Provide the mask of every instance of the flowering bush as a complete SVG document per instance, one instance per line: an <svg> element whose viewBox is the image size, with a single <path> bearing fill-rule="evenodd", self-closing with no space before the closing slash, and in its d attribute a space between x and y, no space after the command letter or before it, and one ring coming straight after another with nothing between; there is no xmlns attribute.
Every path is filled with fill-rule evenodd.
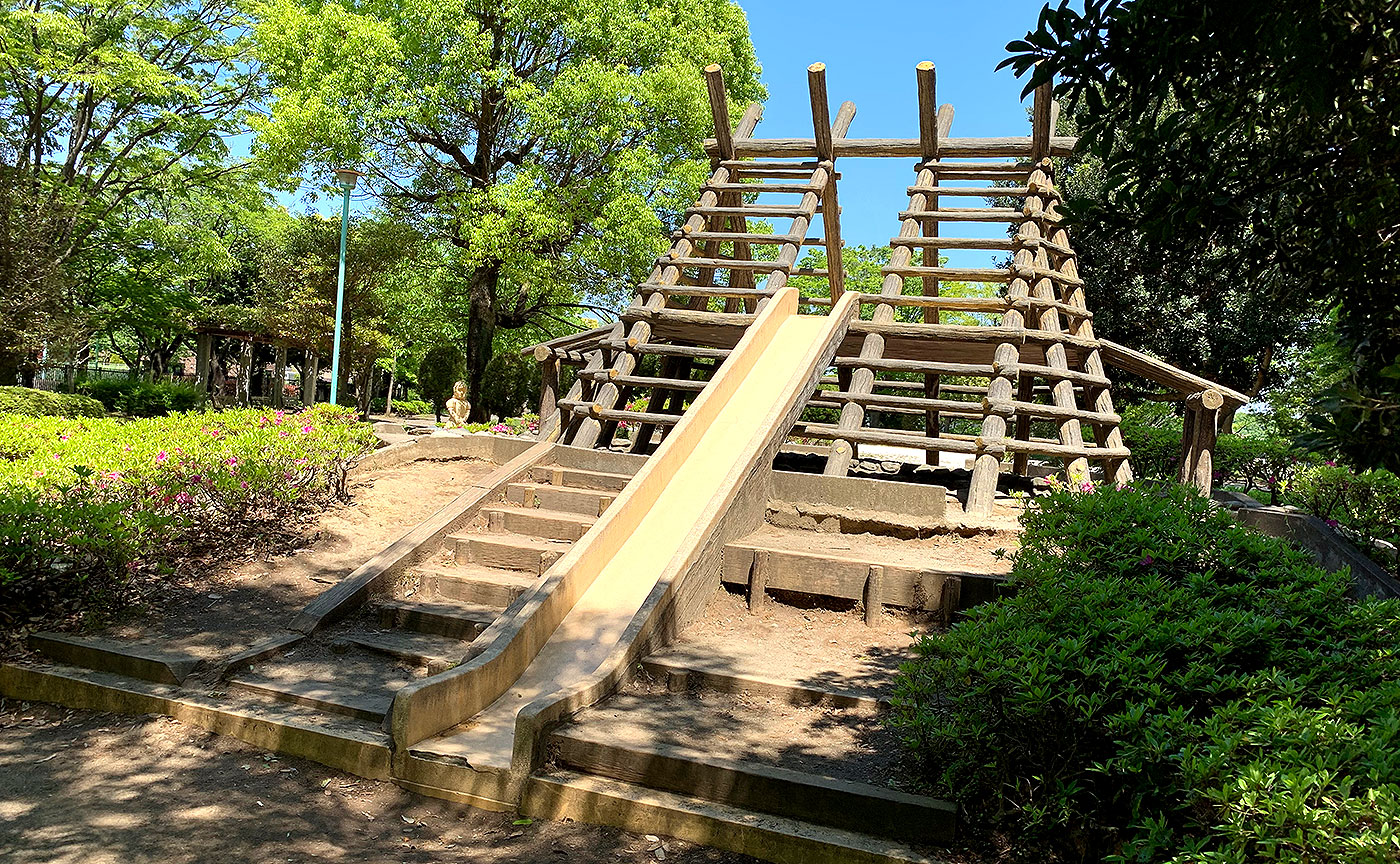
<svg viewBox="0 0 1400 864"><path fill-rule="evenodd" d="M537 414L527 414L519 417L510 417L495 423L483 423L467 424L466 429L470 432L488 432L493 434L518 436L527 435L533 435L538 431L539 419Z"/></svg>
<svg viewBox="0 0 1400 864"><path fill-rule="evenodd" d="M1388 471L1380 469L1358 473L1332 462L1300 471L1287 490L1286 500L1323 519L1354 541L1365 551L1375 554L1374 544L1377 540L1400 544L1400 478ZM1396 562L1388 556L1384 556L1380 562L1394 568Z"/></svg>
<svg viewBox="0 0 1400 864"><path fill-rule="evenodd" d="M348 467L373 446L373 435L350 411L322 405L300 414L246 409L212 413L178 414L143 420L32 418L0 414L0 625L11 625L39 611L71 611L120 599L131 572L160 564L177 545L185 550L268 533L344 494Z"/></svg>

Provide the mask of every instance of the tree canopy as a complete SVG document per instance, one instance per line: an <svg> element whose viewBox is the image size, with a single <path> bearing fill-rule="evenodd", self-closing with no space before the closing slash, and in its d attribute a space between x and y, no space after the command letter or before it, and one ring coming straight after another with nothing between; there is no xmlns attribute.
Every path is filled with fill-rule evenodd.
<svg viewBox="0 0 1400 864"><path fill-rule="evenodd" d="M684 3L673 0L525 0L444 4L422 0L357 3L268 0L257 7L257 48L274 87L269 113L258 121L257 155L279 168L322 176L345 164L367 170L369 187L390 213L451 244L456 275L450 298L466 322L467 371L474 411L481 413L481 380L498 328L534 327L547 336L553 323L574 324L580 312L624 301L661 249L667 227L690 202L709 171L699 146L711 120L701 69L712 61L724 65L731 103L741 107L764 96L743 12L729 0Z"/></svg>
<svg viewBox="0 0 1400 864"><path fill-rule="evenodd" d="M1081 12L1065 2L1044 8L1035 31L1008 46L1008 65L1028 76L1027 91L1055 75L1057 93L1076 106L1084 148L1103 161L1104 190L1084 203L1076 215L1099 230L1133 236L1144 258L1155 259L1147 277L1167 281L1168 290L1224 278L1263 308L1257 321L1265 327L1308 313L1310 300L1338 306L1337 326L1354 359L1348 381L1320 405L1322 435L1362 464L1400 464L1395 430L1400 413L1400 260L1394 252L1400 229L1400 136L1400 38L1393 5L1365 0L1203 3L1180 0L1084 0ZM1250 327L1253 313L1246 313L1236 326Z"/></svg>

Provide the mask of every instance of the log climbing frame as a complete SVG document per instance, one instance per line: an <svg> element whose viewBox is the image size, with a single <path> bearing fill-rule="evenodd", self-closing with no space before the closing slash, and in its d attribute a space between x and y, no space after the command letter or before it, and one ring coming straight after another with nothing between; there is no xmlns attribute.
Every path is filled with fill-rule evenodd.
<svg viewBox="0 0 1400 864"><path fill-rule="evenodd" d="M836 160L857 157L914 158L915 176L878 292L864 294L835 359L790 435L831 443L824 473L843 476L863 444L921 449L933 465L941 452L970 457L972 473L966 507L970 514L989 514L1002 472L1025 473L1032 457L1058 463L1071 482L1086 481L1095 462L1107 481L1126 482L1131 474L1108 377L1067 229L1062 222L1053 157L1070 155L1076 139L1053 136L1057 111L1048 82L1035 90L1030 137L951 138L953 106L936 104L935 65L927 61L916 66L919 139L855 139L847 137L857 109L845 101L831 117L823 63L808 67L813 138L755 139L761 106L749 105L733 128L720 67L705 69L716 137L705 142L713 173L617 324L534 347L554 410L542 415L542 436L580 447L625 447L649 453L680 417L770 299L796 275L825 286L802 296L803 307L819 313L852 289L843 270ZM1005 264L995 267L947 267L940 256L944 249L1006 252ZM1006 237L956 237L959 224L993 223L1007 226ZM948 280L996 287L980 296L945 296L940 289ZM563 397L556 394L560 362L578 366L576 381ZM824 247L826 267L800 267L803 247ZM824 236L808 236L817 221Z"/></svg>

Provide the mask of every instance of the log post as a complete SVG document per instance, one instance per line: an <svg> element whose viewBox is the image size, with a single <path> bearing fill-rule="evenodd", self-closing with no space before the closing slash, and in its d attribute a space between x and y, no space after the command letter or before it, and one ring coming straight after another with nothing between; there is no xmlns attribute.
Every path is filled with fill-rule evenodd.
<svg viewBox="0 0 1400 864"><path fill-rule="evenodd" d="M301 400L303 408L314 406L316 399L316 390L319 377L319 355L308 348L302 370L302 385Z"/></svg>
<svg viewBox="0 0 1400 864"><path fill-rule="evenodd" d="M1182 484L1191 486L1204 495L1210 496L1213 485L1213 458L1220 410L1224 404L1223 394L1219 390L1210 389L1189 395L1185 401L1186 411L1178 479Z"/></svg>
<svg viewBox="0 0 1400 864"><path fill-rule="evenodd" d="M827 267L830 295L833 305L839 300L844 290L843 252L839 218L840 209L837 197L837 185L834 173L829 178L822 194L822 215L827 255ZM825 75L825 64L818 62L808 66L809 89L818 161L834 162L834 141L832 133Z"/></svg>
<svg viewBox="0 0 1400 864"><path fill-rule="evenodd" d="M870 565L863 595L864 615L865 625L873 627L878 623L883 609L883 589L884 567L879 565Z"/></svg>
<svg viewBox="0 0 1400 864"><path fill-rule="evenodd" d="M195 357L196 371L196 384L206 395L211 388L211 358L213 347L213 338L211 334L205 333L199 333L196 339Z"/></svg>
<svg viewBox="0 0 1400 864"><path fill-rule="evenodd" d="M560 369L560 360L554 355L552 350L544 346L537 346L534 351L534 356L540 367L541 381L538 411L540 419L540 428L543 429L546 419L550 418L559 410L557 405Z"/></svg>
<svg viewBox="0 0 1400 864"><path fill-rule="evenodd" d="M756 551L751 566L748 590L748 608L751 613L760 613L766 598L766 584L768 572L770 552L764 551Z"/></svg>
<svg viewBox="0 0 1400 864"><path fill-rule="evenodd" d="M237 402L245 407L251 405L251 379L254 350L253 341L249 339L242 342L239 358L239 373L237 387Z"/></svg>
<svg viewBox="0 0 1400 864"><path fill-rule="evenodd" d="M274 408L279 409L283 407L288 348L285 344L279 344L276 349L276 357L271 398L271 403Z"/></svg>

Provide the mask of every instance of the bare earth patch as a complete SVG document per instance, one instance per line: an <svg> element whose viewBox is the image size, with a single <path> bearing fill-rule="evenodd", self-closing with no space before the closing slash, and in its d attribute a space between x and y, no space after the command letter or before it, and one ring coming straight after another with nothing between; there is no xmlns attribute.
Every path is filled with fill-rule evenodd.
<svg viewBox="0 0 1400 864"><path fill-rule="evenodd" d="M0 857L9 864L266 864L281 862L429 862L605 864L662 860L695 864L744 864L752 859L668 839L655 839L597 826L542 820L517 826L515 817L414 795L388 783L370 781L303 760L280 756L161 717L102 714L0 700Z"/></svg>

